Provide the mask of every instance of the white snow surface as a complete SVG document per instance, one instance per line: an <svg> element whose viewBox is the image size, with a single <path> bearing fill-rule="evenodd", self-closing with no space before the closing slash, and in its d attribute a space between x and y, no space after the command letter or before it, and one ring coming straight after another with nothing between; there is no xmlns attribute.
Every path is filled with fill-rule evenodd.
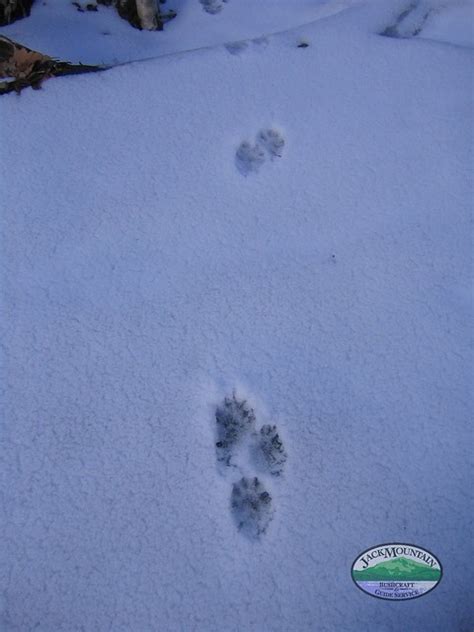
<svg viewBox="0 0 474 632"><path fill-rule="evenodd" d="M40 91L27 90L0 98L2 372L0 626L6 632L146 632L467 631L473 629L471 516L471 353L472 43L460 15L471 12L471 2L436 3L420 34L401 38L379 36L407 6L404 2L257 2L229 0L217 15L206 14L197 0L167 2L179 15L160 33L139 33L105 7L89 15L52 0L0 33L61 58L104 63L156 57L94 74L49 80ZM232 480L216 463L215 407L234 390L254 407L258 424L277 424L289 457L282 477L261 477L273 497L274 519L261 539L250 540L237 530L230 511ZM444 579L429 596L401 604L373 599L357 589L349 576L352 562L364 549L391 541L417 544L433 552L444 566ZM259 132L273 129L285 140L281 155L268 154L245 173L237 168L236 151L245 140L253 147Z"/></svg>

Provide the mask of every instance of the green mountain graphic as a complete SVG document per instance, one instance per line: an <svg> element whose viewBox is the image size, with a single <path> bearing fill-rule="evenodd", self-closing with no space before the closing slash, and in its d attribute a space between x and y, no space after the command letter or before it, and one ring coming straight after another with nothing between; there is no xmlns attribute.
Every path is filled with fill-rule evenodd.
<svg viewBox="0 0 474 632"><path fill-rule="evenodd" d="M441 574L440 569L434 569L420 563L409 560L403 557L400 557L386 562L382 562L374 566L361 571L354 570L352 574L355 581L388 581L392 580L403 581L439 581Z"/></svg>

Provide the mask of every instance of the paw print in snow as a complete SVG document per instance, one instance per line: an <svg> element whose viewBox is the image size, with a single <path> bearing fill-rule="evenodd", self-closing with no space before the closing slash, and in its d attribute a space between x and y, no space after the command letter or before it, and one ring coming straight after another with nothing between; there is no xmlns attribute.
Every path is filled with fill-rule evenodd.
<svg viewBox="0 0 474 632"><path fill-rule="evenodd" d="M245 400L238 400L233 393L233 397L225 397L223 404L216 409L217 438L216 447L218 461L226 465L230 465L236 448L242 440L244 436L249 434L254 430L255 422L255 417L253 409L249 408Z"/></svg>
<svg viewBox="0 0 474 632"><path fill-rule="evenodd" d="M265 532L273 517L272 497L257 477L251 478L243 477L239 482L234 483L231 496L231 509L239 531L252 538L257 538Z"/></svg>
<svg viewBox="0 0 474 632"><path fill-rule="evenodd" d="M265 161L267 152L272 160L276 157L282 157L282 153L285 145L285 141L282 135L276 129L268 128L260 131L257 135L255 146L247 141L242 142L238 148L236 154L236 163L237 167L242 174L246 176L253 172L257 172Z"/></svg>
<svg viewBox="0 0 474 632"><path fill-rule="evenodd" d="M233 55L237 55L241 54L244 50L246 50L248 46L248 42L244 40L240 41L230 42L226 44L225 43L225 47L228 52Z"/></svg>
<svg viewBox="0 0 474 632"><path fill-rule="evenodd" d="M284 447L275 425L263 425L260 430L258 438L258 450L260 457L269 473L274 476L280 476L283 472L285 463L287 459L287 454Z"/></svg>
<svg viewBox="0 0 474 632"><path fill-rule="evenodd" d="M237 150L236 155L236 161L237 167L242 174L247 175L252 172L257 172L265 160L265 154L261 146L257 144L252 146L248 141L243 141Z"/></svg>
<svg viewBox="0 0 474 632"><path fill-rule="evenodd" d="M261 130L258 135L258 139L262 146L265 148L272 158L275 157L281 157L285 143L284 139L279 132L273 129L267 129L265 130Z"/></svg>
<svg viewBox="0 0 474 632"><path fill-rule="evenodd" d="M412 3L399 14L394 23L388 26L380 33L382 36L396 38L411 38L416 37L421 33L427 22L435 10L430 4L424 1L411 2Z"/></svg>
<svg viewBox="0 0 474 632"><path fill-rule="evenodd" d="M199 0L202 6L204 11L210 14L217 14L222 10L223 6L228 0Z"/></svg>
<svg viewBox="0 0 474 632"><path fill-rule="evenodd" d="M225 466L220 469L220 473L234 480L231 495L231 511L239 530L252 538L258 537L265 532L274 515L273 499L258 477L251 478L246 476L246 472L254 470L263 477L269 476L280 477L283 473L287 459L287 454L276 425L264 424L257 430L255 413L245 400L236 398L235 391L231 397L225 397L223 401L216 409L215 415L216 425L216 453L218 464ZM239 481L235 482L236 473L242 477Z"/></svg>

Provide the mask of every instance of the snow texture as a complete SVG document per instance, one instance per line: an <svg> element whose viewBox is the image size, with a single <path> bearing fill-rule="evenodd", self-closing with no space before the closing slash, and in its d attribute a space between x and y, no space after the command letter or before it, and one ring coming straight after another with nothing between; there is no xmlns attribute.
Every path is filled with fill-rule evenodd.
<svg viewBox="0 0 474 632"><path fill-rule="evenodd" d="M198 0L167 0L179 15L160 33L139 33L105 6L84 14L60 0L34 3L31 17L1 29L2 34L66 60L124 64L105 72L50 80L39 90L0 97L1 173L1 477L0 630L7 632L336 632L473 630L472 584L472 351L472 42L467 23L471 2L423 3L432 10L417 36L382 37L410 3L397 0L330 1L230 0L218 14L207 14ZM442 561L445 577L429 596L393 605L364 595L350 580L351 563L363 550L389 540L425 546ZM233 392L255 412L255 431L275 426L289 456L280 477L261 472L242 441L234 468L216 461L216 408ZM236 167L236 152L243 140L257 145L260 130L276 130L285 141L281 158L267 152L259 170L244 177ZM233 491L257 476L263 490L249 482L243 503L232 509ZM235 517L247 515L250 534L264 528L271 514L265 533L246 538ZM225 45L244 41L236 55Z"/></svg>

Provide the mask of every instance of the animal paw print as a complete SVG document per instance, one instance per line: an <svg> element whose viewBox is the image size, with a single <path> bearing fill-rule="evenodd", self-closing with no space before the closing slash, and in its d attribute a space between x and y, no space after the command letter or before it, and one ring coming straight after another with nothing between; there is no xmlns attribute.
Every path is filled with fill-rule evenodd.
<svg viewBox="0 0 474 632"><path fill-rule="evenodd" d="M257 135L255 144L253 145L247 141L243 141L238 148L236 152L236 164L239 171L246 176L253 172L257 172L264 162L268 153L271 160L282 157L285 141L282 135L275 129L270 128L261 130Z"/></svg>
<svg viewBox="0 0 474 632"><path fill-rule="evenodd" d="M245 40L240 41L230 42L226 44L225 43L225 47L228 52L233 55L237 55L241 54L244 50L246 50L248 46L248 42Z"/></svg>
<svg viewBox="0 0 474 632"><path fill-rule="evenodd" d="M287 454L282 441L275 425L264 425L260 430L258 438L258 444L257 455L261 457L262 462L272 476L280 476L283 472L287 458Z"/></svg>
<svg viewBox="0 0 474 632"><path fill-rule="evenodd" d="M268 46L269 42L268 38L264 36L258 38L243 40L235 41L224 44L225 49L232 55L239 55L249 48L250 44L255 50L264 50Z"/></svg>
<svg viewBox="0 0 474 632"><path fill-rule="evenodd" d="M231 497L231 507L234 519L239 530L252 538L257 538L266 531L273 517L274 510L272 504L272 497L257 477L251 478L242 477L238 482L233 485Z"/></svg>
<svg viewBox="0 0 474 632"><path fill-rule="evenodd" d="M279 132L273 129L266 129L260 131L258 135L258 139L260 143L266 150L272 158L277 157L282 157L282 154L285 142L283 138Z"/></svg>
<svg viewBox="0 0 474 632"><path fill-rule="evenodd" d="M228 466L232 465L232 459L237 448L247 434L254 430L255 424L255 416L253 410L247 406L246 400L237 400L234 393L232 398L226 397L223 403L216 410L217 435L218 439L216 443L217 461Z"/></svg>
<svg viewBox="0 0 474 632"><path fill-rule="evenodd" d="M261 146L257 144L253 145L246 141L243 141L237 150L236 155L236 163L239 170L243 175L247 175L252 172L257 172L265 160L265 153Z"/></svg>
<svg viewBox="0 0 474 632"><path fill-rule="evenodd" d="M273 500L261 479L247 476L248 470L256 469L261 477L280 477L284 471L287 455L283 442L275 425L264 424L258 431L256 427L256 416L254 411L245 400L239 399L234 392L232 397L227 397L216 409L215 415L217 436L216 447L216 456L219 465L223 466L222 473L226 475L237 471L241 477L233 486L231 496L231 510L238 529L247 536L257 538L265 532L274 515Z"/></svg>
<svg viewBox="0 0 474 632"><path fill-rule="evenodd" d="M199 0L202 6L204 11L210 14L217 14L222 10L223 6L228 0Z"/></svg>
<svg viewBox="0 0 474 632"><path fill-rule="evenodd" d="M382 36L396 38L410 38L417 37L421 32L434 11L433 7L424 0L415 0L398 15L394 23L388 26L380 33Z"/></svg>

